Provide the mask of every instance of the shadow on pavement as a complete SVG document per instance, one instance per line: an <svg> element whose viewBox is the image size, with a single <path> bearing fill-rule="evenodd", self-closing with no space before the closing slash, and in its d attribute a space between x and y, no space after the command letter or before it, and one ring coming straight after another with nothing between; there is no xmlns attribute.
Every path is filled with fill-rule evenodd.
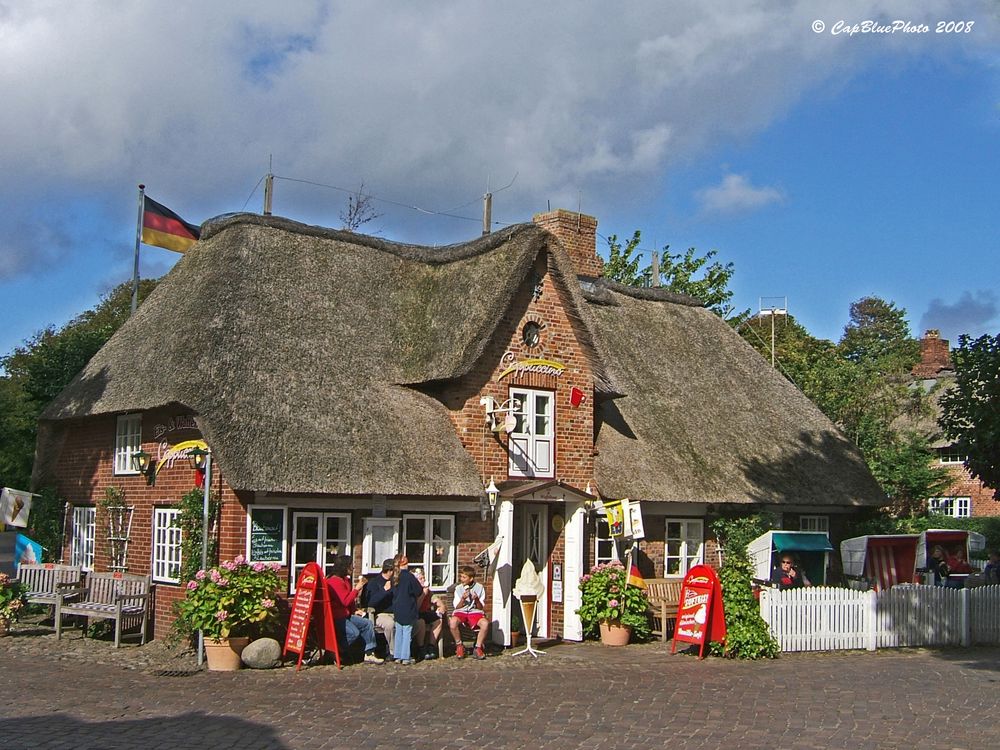
<svg viewBox="0 0 1000 750"><path fill-rule="evenodd" d="M0 720L0 743L3 747L20 749L56 747L95 748L110 750L142 748L203 748L238 747L242 750L286 750L290 747L282 742L271 727L228 716L213 716L196 712L172 717L86 722L61 713Z"/></svg>

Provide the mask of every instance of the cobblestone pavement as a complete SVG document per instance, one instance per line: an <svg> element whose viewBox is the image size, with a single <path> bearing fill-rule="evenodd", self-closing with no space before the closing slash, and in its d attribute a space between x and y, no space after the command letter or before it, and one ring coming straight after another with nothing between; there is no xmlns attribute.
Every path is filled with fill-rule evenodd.
<svg viewBox="0 0 1000 750"><path fill-rule="evenodd" d="M159 641L141 647L131 642L116 651L106 642L82 639L78 630L57 641L48 629L19 625L10 637L0 639L0 748L237 748L241 750L319 748L468 750L472 748L793 748L988 748L999 743L1000 649L914 650L791 655L769 662L743 662L670 654L669 645L652 644L613 649L593 643L552 645L542 657L498 655L481 662L451 658L409 666L379 665L334 666L227 673L197 672L191 652L170 652Z"/></svg>

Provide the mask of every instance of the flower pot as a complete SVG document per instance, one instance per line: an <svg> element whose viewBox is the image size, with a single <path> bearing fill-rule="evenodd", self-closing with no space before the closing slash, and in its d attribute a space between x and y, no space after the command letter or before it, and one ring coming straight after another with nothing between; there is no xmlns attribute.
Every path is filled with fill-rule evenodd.
<svg viewBox="0 0 1000 750"><path fill-rule="evenodd" d="M6 619L0 618L0 637L7 636L9 633L10 621Z"/></svg>
<svg viewBox="0 0 1000 750"><path fill-rule="evenodd" d="M249 637L233 637L226 639L217 639L205 638L204 645L208 667L209 671L234 671L241 668L241 656L243 649L251 642Z"/></svg>
<svg viewBox="0 0 1000 750"><path fill-rule="evenodd" d="M606 620L602 620L599 624L602 644L610 646L624 646L629 643L631 632L631 626L623 625L618 621Z"/></svg>
<svg viewBox="0 0 1000 750"><path fill-rule="evenodd" d="M519 645L521 640L522 635L520 631L511 631L511 647L515 647Z"/></svg>

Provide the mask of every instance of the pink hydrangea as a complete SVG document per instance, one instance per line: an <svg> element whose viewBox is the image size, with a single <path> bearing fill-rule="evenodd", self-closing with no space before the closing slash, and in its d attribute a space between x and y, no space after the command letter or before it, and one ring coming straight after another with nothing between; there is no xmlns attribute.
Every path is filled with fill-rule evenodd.
<svg viewBox="0 0 1000 750"><path fill-rule="evenodd" d="M194 590L198 588L198 582L193 580L187 583L187 589L190 590Z"/></svg>
<svg viewBox="0 0 1000 750"><path fill-rule="evenodd" d="M197 571L195 575L195 579L200 580L198 581L203 580L206 576L206 571L202 569L202 570Z"/></svg>
<svg viewBox="0 0 1000 750"><path fill-rule="evenodd" d="M617 599L612 599L608 601L608 606L612 608L616 608L620 605Z"/></svg>
<svg viewBox="0 0 1000 750"><path fill-rule="evenodd" d="M229 571L235 570L237 566L235 562L227 560L221 563L221 567Z"/></svg>
<svg viewBox="0 0 1000 750"><path fill-rule="evenodd" d="M221 610L216 613L216 620L219 622L224 622L228 618L229 614L226 610Z"/></svg>
<svg viewBox="0 0 1000 750"><path fill-rule="evenodd" d="M253 564L252 569L255 573L261 573L266 569L266 565L262 562L257 562Z"/></svg>
<svg viewBox="0 0 1000 750"><path fill-rule="evenodd" d="M272 609L275 605L274 599L266 598L261 601L261 606L265 609Z"/></svg>
<svg viewBox="0 0 1000 750"><path fill-rule="evenodd" d="M273 571L279 571L282 567L280 563L276 562L270 562L272 563L268 563L268 568Z"/></svg>
<svg viewBox="0 0 1000 750"><path fill-rule="evenodd" d="M235 559L234 557L233 563L238 566L238 565L242 565L246 562L246 558L242 555L238 555Z"/></svg>
<svg viewBox="0 0 1000 750"><path fill-rule="evenodd" d="M217 569L212 569L210 576L212 582L218 584L222 577L222 576Z"/></svg>
<svg viewBox="0 0 1000 750"><path fill-rule="evenodd" d="M216 581L217 585L220 587L225 587L229 584L229 580L228 578L220 577L218 581Z"/></svg>

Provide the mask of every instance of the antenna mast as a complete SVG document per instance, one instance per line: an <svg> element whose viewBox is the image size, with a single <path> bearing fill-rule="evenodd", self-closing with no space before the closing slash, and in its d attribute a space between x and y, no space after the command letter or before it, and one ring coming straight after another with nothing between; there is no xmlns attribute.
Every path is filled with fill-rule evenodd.
<svg viewBox="0 0 1000 750"><path fill-rule="evenodd" d="M273 175L272 171L273 163L273 155L269 155L269 167L265 179L263 214L269 217L272 213L273 187Z"/></svg>

